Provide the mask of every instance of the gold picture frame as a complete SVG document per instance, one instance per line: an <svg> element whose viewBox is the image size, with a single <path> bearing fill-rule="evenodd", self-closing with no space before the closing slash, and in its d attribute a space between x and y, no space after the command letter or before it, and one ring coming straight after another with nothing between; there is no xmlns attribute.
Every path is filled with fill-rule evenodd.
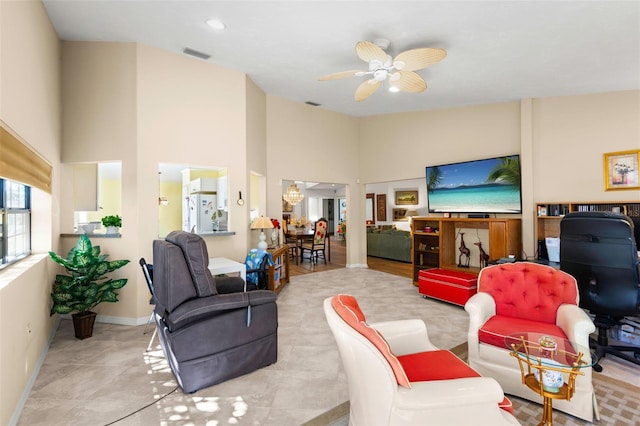
<svg viewBox="0 0 640 426"><path fill-rule="evenodd" d="M639 164L640 150L631 150L608 153L604 153L604 169L605 191L617 190L640 189L639 175L638 168Z"/></svg>
<svg viewBox="0 0 640 426"><path fill-rule="evenodd" d="M393 221L406 221L408 220L408 216L406 216L408 210L407 209L399 208L394 208L392 209Z"/></svg>
<svg viewBox="0 0 640 426"><path fill-rule="evenodd" d="M413 190L411 191L396 191L395 193L396 201L396 205L418 205L418 190Z"/></svg>
<svg viewBox="0 0 640 426"><path fill-rule="evenodd" d="M282 212L286 212L289 213L293 212L293 205L291 204L282 197Z"/></svg>
<svg viewBox="0 0 640 426"><path fill-rule="evenodd" d="M386 221L387 219L386 206L386 194L377 194L376 197L376 220L379 221Z"/></svg>

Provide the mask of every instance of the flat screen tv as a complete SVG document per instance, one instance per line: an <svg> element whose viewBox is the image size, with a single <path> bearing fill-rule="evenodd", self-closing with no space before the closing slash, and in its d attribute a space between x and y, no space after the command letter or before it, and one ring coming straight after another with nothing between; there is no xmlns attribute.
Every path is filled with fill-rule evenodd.
<svg viewBox="0 0 640 426"><path fill-rule="evenodd" d="M520 170L519 155L506 156L463 162L431 166L426 166L427 193L429 212L470 213L522 213Z"/></svg>

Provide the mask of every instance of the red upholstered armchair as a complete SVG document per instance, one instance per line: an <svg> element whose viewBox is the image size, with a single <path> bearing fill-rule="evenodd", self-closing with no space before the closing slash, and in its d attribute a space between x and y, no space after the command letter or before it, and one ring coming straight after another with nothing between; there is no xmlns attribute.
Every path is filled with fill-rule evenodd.
<svg viewBox="0 0 640 426"><path fill-rule="evenodd" d="M482 375L495 378L507 393L540 403L540 396L522 384L519 364L510 356L504 340L507 335L519 332L537 332L567 339L583 347L589 347L589 334L595 331L595 326L587 314L578 306L579 296L576 280L569 274L545 265L526 262L494 265L482 269L478 278L478 293L468 300L465 306L470 318L468 334L468 363ZM556 400L553 407L591 422L597 409L590 367L580 370L586 374L577 377L575 394L570 401ZM590 362L591 355L587 352L582 358Z"/></svg>
<svg viewBox="0 0 640 426"><path fill-rule="evenodd" d="M425 323L420 320L403 320L372 324L368 324L354 297L349 295L337 295L324 300L324 311L330 328L335 338L342 359L348 382L350 407L349 425L416 425L420 424L447 425L512 425L519 424L513 415L510 401L504 397L503 391L494 379L482 377L450 351L437 349L429 340Z"/></svg>

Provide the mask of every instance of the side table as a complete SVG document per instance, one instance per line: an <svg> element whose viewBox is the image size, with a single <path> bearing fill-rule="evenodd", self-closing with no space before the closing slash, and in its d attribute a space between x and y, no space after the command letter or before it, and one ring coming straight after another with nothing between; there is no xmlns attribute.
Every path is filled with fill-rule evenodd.
<svg viewBox="0 0 640 426"><path fill-rule="evenodd" d="M584 375L580 368L591 368L597 361L595 355L590 353L589 348L584 348L568 340L553 336L549 336L538 333L526 332L510 334L505 339L505 345L511 350L510 355L518 360L521 372L522 382L533 391L540 394L543 399L543 417L538 426L553 425L552 415L553 409L552 405L553 399L559 399L570 400L575 392L575 381L577 375ZM590 354L592 358L588 361L582 359L585 353Z"/></svg>
<svg viewBox="0 0 640 426"><path fill-rule="evenodd" d="M267 250L272 256L273 261L273 265L269 267L268 276L268 289L277 293L279 293L289 281L289 255L290 245L284 244L279 246L271 248Z"/></svg>
<svg viewBox="0 0 640 426"><path fill-rule="evenodd" d="M221 257L214 257L209 259L209 264L208 268L211 272L212 275L217 275L231 273L238 273L241 278L246 281L246 267L244 263L240 263L227 258Z"/></svg>

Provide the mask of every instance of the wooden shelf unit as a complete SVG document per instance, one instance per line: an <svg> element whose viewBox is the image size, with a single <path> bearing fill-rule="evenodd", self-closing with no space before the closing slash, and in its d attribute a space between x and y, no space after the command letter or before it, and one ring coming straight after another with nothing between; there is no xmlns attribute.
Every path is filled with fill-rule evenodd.
<svg viewBox="0 0 640 426"><path fill-rule="evenodd" d="M623 201L615 202L597 202L590 201L586 202L548 202L536 203L535 240L543 240L547 237L560 237L560 223L565 214L570 212L591 211L612 211L616 210L630 217L640 217L640 202Z"/></svg>
<svg viewBox="0 0 640 426"><path fill-rule="evenodd" d="M274 264L268 268L268 289L277 293L279 293L289 281L290 277L289 264L289 251L290 247L286 244L267 249L270 254L271 253Z"/></svg>
<svg viewBox="0 0 640 426"><path fill-rule="evenodd" d="M520 257L522 245L521 219L517 218L448 218L426 217L414 217L412 221L412 256L413 278L414 284L418 282L419 271L424 269L439 268L472 272L477 272L479 268L461 268L457 266L459 252L456 240L459 229L482 229L488 232L488 247L483 247L491 260L497 259L512 254ZM425 231L425 227L431 227L431 232ZM472 245L473 241L469 240L465 244Z"/></svg>

